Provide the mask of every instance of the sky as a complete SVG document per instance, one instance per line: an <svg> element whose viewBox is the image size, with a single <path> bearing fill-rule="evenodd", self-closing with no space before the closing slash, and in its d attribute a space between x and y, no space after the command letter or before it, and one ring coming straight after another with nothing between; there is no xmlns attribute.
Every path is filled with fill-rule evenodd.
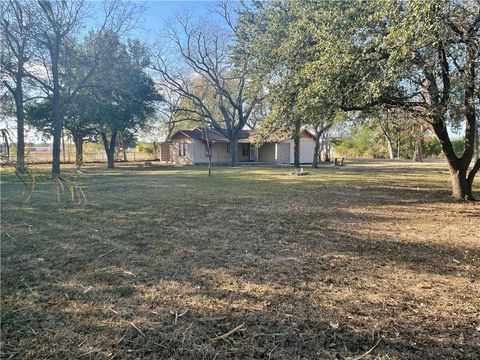
<svg viewBox="0 0 480 360"><path fill-rule="evenodd" d="M195 17L201 18L204 17L208 18L211 17L211 7L216 5L217 1L215 0L202 1L198 0L190 0L186 1L180 0L172 1L158 0L152 1L137 1L145 5L146 9L138 25L138 29L135 29L130 35L138 38L148 43L153 43L157 39L160 32L168 19L174 17L176 13L189 12ZM31 130L26 133L26 140L37 142L42 139L35 131ZM15 128L15 123L13 119L1 119L0 123L0 127L7 127L11 129ZM100 6L101 1L92 0L94 6ZM11 137L16 138L14 130ZM86 24L87 28L93 24ZM102 14L99 8L99 14Z"/></svg>
<svg viewBox="0 0 480 360"><path fill-rule="evenodd" d="M135 35L144 37L147 42L153 41L168 19L174 17L176 13L181 13L185 11L189 12L193 15L200 18L205 17L210 17L211 10L210 8L216 4L216 0L206 1L180 1L182 0L172 1L156 0L154 1L145 1L146 9L140 29L135 32Z"/></svg>
<svg viewBox="0 0 480 360"><path fill-rule="evenodd" d="M211 9L218 2L215 0L178 0L174 1L160 0L138 2L145 4L146 10L139 24L139 28L133 31L131 36L137 37L147 43L153 43L158 37L167 20L175 16L176 13L188 12L198 18L212 18ZM39 141L38 135L31 131L27 135L27 141ZM458 133L453 132L453 136L458 136ZM3 119L0 123L6 122ZM12 126L8 126L9 128L13 127L13 123Z"/></svg>

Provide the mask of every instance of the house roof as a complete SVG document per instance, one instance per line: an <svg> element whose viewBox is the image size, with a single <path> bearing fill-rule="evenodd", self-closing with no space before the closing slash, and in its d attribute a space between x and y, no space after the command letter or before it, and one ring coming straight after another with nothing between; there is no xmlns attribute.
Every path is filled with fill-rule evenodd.
<svg viewBox="0 0 480 360"><path fill-rule="evenodd" d="M170 140L183 136L202 141L206 141L207 137L210 142L217 143L229 143L229 139L219 131L214 129L207 129L206 137L200 128L196 128L192 130L180 130L171 136ZM265 141L268 142L280 142L288 140L292 138L292 131L284 129L278 129L271 133ZM255 130L241 130L239 138L239 143L251 143L255 142ZM301 134L302 137L309 137L316 138L311 132L306 129L302 129Z"/></svg>
<svg viewBox="0 0 480 360"><path fill-rule="evenodd" d="M219 131L214 129L206 129L206 133L205 136L201 128L197 128L192 130L180 130L171 136L171 140L183 135L189 138L204 141L208 138L209 141L215 143L229 143L229 139ZM244 139L249 137L251 132L250 130L241 130L239 138Z"/></svg>
<svg viewBox="0 0 480 360"><path fill-rule="evenodd" d="M286 141L292 139L293 135L291 130L285 129L277 129L268 135L268 137L263 141L268 142L281 142ZM255 132L256 131L252 130L247 138L240 139L239 142L242 143L251 143L255 142ZM315 135L311 133L308 129L302 129L300 135L301 137L306 138L311 137L309 138L315 139Z"/></svg>

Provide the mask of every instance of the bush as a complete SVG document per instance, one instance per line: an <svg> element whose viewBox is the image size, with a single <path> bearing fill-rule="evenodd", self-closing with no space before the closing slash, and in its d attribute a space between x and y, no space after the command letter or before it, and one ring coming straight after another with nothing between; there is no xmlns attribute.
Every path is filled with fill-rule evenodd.
<svg viewBox="0 0 480 360"><path fill-rule="evenodd" d="M154 142L153 143L145 142L141 142L136 145L136 149L140 152L146 153L155 157L156 158L158 158L157 153L158 155L158 144Z"/></svg>
<svg viewBox="0 0 480 360"><path fill-rule="evenodd" d="M346 135L338 138L332 142L335 153L340 156L351 157L387 158L386 145L382 134L372 128L364 127L352 127Z"/></svg>
<svg viewBox="0 0 480 360"><path fill-rule="evenodd" d="M429 136L424 142L423 148L425 157L438 157L443 155L441 146L438 140L435 136ZM464 138L455 138L451 140L454 151L458 156L462 156L464 149Z"/></svg>

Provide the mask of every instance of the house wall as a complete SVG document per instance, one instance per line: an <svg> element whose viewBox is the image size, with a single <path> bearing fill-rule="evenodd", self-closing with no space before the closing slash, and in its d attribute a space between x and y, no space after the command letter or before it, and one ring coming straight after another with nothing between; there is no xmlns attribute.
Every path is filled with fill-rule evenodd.
<svg viewBox="0 0 480 360"><path fill-rule="evenodd" d="M227 143L215 143L211 145L212 157L212 163L226 163L230 162L230 152L227 152ZM204 142L195 139L194 154L194 163L208 163L208 156L206 155L205 144Z"/></svg>
<svg viewBox="0 0 480 360"><path fill-rule="evenodd" d="M315 142L311 137L301 137L300 140L300 163L312 163L313 159L314 150ZM293 164L294 162L294 141L292 140L287 140L289 141L284 141L290 143L290 163Z"/></svg>
<svg viewBox="0 0 480 360"><path fill-rule="evenodd" d="M194 164L194 142L192 139L184 137L186 138L181 138L173 140L171 148L172 150L171 157L171 161L175 164ZM180 156L179 154L180 144L184 142L186 143L186 147L185 156Z"/></svg>
<svg viewBox="0 0 480 360"><path fill-rule="evenodd" d="M205 143L199 140L195 140L180 134L172 140L171 151L171 161L176 164L208 163L208 157L205 152ZM276 161L279 162L283 159L279 159L277 152L279 144L289 144L290 148L290 163L294 164L294 142L292 139L277 143L264 143L258 150L258 161L272 162ZM313 158L315 142L313 138L304 132L300 139L300 163L311 163ZM212 163L229 163L231 158L231 153L226 151L228 147L227 143L215 143L211 145L212 147ZM242 156L242 147L244 144L238 144L238 161L250 161L254 154ZM180 145L184 142L186 143L186 147L185 156L179 156ZM244 146L250 146L249 143Z"/></svg>
<svg viewBox="0 0 480 360"><path fill-rule="evenodd" d="M258 152L258 161L263 162L274 162L275 160L275 143L264 143L259 147Z"/></svg>
<svg viewBox="0 0 480 360"><path fill-rule="evenodd" d="M208 157L205 150L205 143L199 140L188 138L186 137L173 140L171 146L172 152L171 161L176 164L192 164L199 163L197 164L208 163ZM227 150L227 143L215 143L211 144L212 156L212 163L229 163L231 159L231 154ZM242 144L239 144L238 151L238 161L250 161L250 155L242 156ZM179 150L181 142L186 142L186 152L185 156L179 156Z"/></svg>
<svg viewBox="0 0 480 360"><path fill-rule="evenodd" d="M309 138L301 138L300 141L300 163L312 163L313 159L314 152L315 142L312 138L308 137Z"/></svg>

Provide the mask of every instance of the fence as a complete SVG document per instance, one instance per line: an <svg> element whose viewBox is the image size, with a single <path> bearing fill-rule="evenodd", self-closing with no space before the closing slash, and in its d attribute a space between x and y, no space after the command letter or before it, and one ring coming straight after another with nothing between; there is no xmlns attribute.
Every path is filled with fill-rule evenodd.
<svg viewBox="0 0 480 360"><path fill-rule="evenodd" d="M26 155L26 159L27 163L52 163L52 154L51 150L40 150L38 151L29 151ZM92 153L88 152L83 154L83 163L94 162L107 162L107 158L105 152L98 152ZM136 151L127 151L127 161L138 161L153 160L153 155L145 153ZM68 150L70 151L61 152L60 157L62 163L74 163L75 161L76 155L74 150ZM121 153L116 156L116 161L124 161L123 153ZM15 160L17 156L12 155L10 160Z"/></svg>

